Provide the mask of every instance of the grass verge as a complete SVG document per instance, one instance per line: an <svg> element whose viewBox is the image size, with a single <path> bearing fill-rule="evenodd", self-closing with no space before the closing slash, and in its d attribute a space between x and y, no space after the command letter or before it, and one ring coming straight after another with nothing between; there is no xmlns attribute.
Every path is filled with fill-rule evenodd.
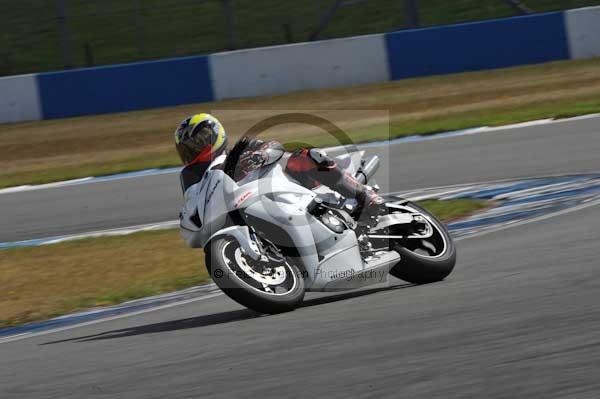
<svg viewBox="0 0 600 399"><path fill-rule="evenodd" d="M321 116L331 119L345 130L350 140L360 142L488 125L492 126L544 118L572 116L600 112L600 59L582 61L568 61L521 67L406 80L348 88L295 93L281 96L240 99L124 113L25 123L0 125L0 187L43 183L93 175L97 176L154 167L177 166L179 161L173 147L172 134L175 127L185 116L202 111L212 112L222 119L233 141L260 119L258 110L319 110ZM340 144L334 138L306 125L290 124L267 131L266 135L286 143L297 142L300 137L304 143L320 146ZM385 117L366 118L370 111L380 114L383 109ZM362 110L342 113L341 118L338 110Z"/></svg>
<svg viewBox="0 0 600 399"><path fill-rule="evenodd" d="M465 217L490 206L490 202L483 200L464 199L448 200L437 200L434 199L430 200L419 201L418 204L422 206L446 223L453 221L460 218Z"/></svg>
<svg viewBox="0 0 600 399"><path fill-rule="evenodd" d="M176 230L133 233L127 236L94 238L30 248L20 248L0 251L0 274L2 278L2 295L0 299L0 327L6 327L49 318L88 308L120 303L124 301L181 289L210 281L205 267L203 252L186 247ZM472 213L486 206L488 202L477 200L461 200L443 201L430 200L420 203L445 221Z"/></svg>

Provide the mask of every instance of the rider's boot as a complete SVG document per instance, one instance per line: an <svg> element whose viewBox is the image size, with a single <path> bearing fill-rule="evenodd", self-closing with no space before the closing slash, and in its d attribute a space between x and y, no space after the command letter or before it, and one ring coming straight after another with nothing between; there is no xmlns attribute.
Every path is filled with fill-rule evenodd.
<svg viewBox="0 0 600 399"><path fill-rule="evenodd" d="M384 203L384 199L380 196L370 187L361 183L353 176L337 168L336 171L332 171L333 174L338 174L338 179L329 186L346 197L357 199L358 207L351 213L356 217L365 220L381 213L382 207Z"/></svg>
<svg viewBox="0 0 600 399"><path fill-rule="evenodd" d="M375 216L382 212L385 201L382 197L378 195L375 191L364 185L365 188L362 193L357 198L359 205L358 213L368 217Z"/></svg>
<svg viewBox="0 0 600 399"><path fill-rule="evenodd" d="M288 173L307 187L313 187L321 183L326 185L348 198L355 198L358 203L357 209L353 212L353 216L369 217L378 214L384 201L375 191L368 186L362 184L354 177L338 166L335 161L326 155L323 151L315 149L301 149L294 152L288 161L286 171Z"/></svg>

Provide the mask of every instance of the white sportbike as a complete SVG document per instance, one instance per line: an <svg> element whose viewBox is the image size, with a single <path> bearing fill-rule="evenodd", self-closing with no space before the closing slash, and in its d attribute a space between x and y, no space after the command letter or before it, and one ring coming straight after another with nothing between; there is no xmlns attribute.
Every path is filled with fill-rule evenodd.
<svg viewBox="0 0 600 399"><path fill-rule="evenodd" d="M315 190L309 190L285 174L282 166L285 156L283 151L269 149L268 158L261 167L237 182L232 178L237 160L235 147L228 157L216 159L205 173L201 181L187 189L181 216L181 232L189 247L204 247L207 268L213 280L230 298L247 307L262 313L278 313L292 310L300 304L306 291L333 291L350 290L387 281L388 274L412 283L421 284L442 280L452 272L456 259L456 249L446 227L426 210L407 200L386 201L379 213L362 220L354 216L357 201L342 196L322 186ZM365 160L362 150L335 158L336 162L363 183L375 184L371 180L380 163L377 155Z"/></svg>

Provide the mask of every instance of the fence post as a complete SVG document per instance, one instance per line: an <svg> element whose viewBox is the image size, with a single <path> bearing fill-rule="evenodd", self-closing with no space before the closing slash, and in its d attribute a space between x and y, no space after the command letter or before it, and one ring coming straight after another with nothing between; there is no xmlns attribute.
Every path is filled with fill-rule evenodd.
<svg viewBox="0 0 600 399"><path fill-rule="evenodd" d="M517 0L504 0L504 2L508 4L510 6L517 12L522 15L526 15L535 12L526 5L526 4L521 1Z"/></svg>
<svg viewBox="0 0 600 399"><path fill-rule="evenodd" d="M320 35L326 28L329 24L338 9L344 1L342 0L335 0L331 6L328 9L321 17L315 30L309 35L308 40L313 41L318 40Z"/></svg>
<svg viewBox="0 0 600 399"><path fill-rule="evenodd" d="M92 47L90 43L86 42L84 45L84 51L86 66L89 67L93 67L94 65L94 60Z"/></svg>
<svg viewBox="0 0 600 399"><path fill-rule="evenodd" d="M72 59L71 42L71 38L69 30L67 25L67 21L65 8L65 4L64 0L56 0L56 11L58 20L61 27L62 42L63 50L63 62L66 69L73 67Z"/></svg>
<svg viewBox="0 0 600 399"><path fill-rule="evenodd" d="M229 50L235 50L237 47L237 43L235 31L235 21L232 0L222 0L223 12L225 17L227 30L227 44Z"/></svg>
<svg viewBox="0 0 600 399"><path fill-rule="evenodd" d="M145 35L143 19L143 9L142 0L136 0L135 5L136 9L135 10L135 15L136 13L135 19L137 34L137 42L138 52L140 57L144 57L145 53L146 53L145 48Z"/></svg>
<svg viewBox="0 0 600 399"><path fill-rule="evenodd" d="M420 26L417 0L403 0L406 28L416 28Z"/></svg>
<svg viewBox="0 0 600 399"><path fill-rule="evenodd" d="M292 27L291 22L285 22L287 23L283 23L282 28L283 28L285 41L287 43L293 43L294 41Z"/></svg>
<svg viewBox="0 0 600 399"><path fill-rule="evenodd" d="M9 53L9 49L7 45L6 51L0 50L0 76L9 75L13 74L13 69L14 69L12 60L11 53Z"/></svg>

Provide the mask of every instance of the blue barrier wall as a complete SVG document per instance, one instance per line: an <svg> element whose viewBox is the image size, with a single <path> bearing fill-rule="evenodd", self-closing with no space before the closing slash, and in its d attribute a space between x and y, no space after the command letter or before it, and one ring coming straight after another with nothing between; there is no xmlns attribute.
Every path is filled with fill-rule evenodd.
<svg viewBox="0 0 600 399"><path fill-rule="evenodd" d="M38 74L38 81L42 114L44 119L135 110L200 102L213 101L213 93L207 56L183 58L76 70L51 73Z"/></svg>
<svg viewBox="0 0 600 399"><path fill-rule="evenodd" d="M385 35L392 79L398 79L421 76L496 68L566 59L569 55L562 12L552 13L472 23L396 32Z"/></svg>

